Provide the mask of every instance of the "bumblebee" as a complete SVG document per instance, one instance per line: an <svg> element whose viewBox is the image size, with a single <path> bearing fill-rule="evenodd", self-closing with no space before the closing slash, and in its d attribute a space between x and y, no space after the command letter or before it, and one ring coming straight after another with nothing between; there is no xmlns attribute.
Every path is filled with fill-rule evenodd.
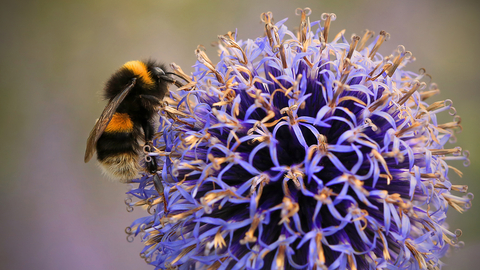
<svg viewBox="0 0 480 270"><path fill-rule="evenodd" d="M154 120L159 108L162 104L163 98L168 92L168 85L173 84L182 86L169 76L178 74L167 72L165 66L158 64L153 60L148 61L131 61L126 63L109 78L104 89L104 97L108 103L93 128L88 138L84 160L86 164L96 151L98 161L106 175L124 182L134 178L139 173L139 156L142 149L140 145L142 140L145 144L144 149L151 152L154 148L152 142L155 132ZM156 175L157 167L156 157L147 157L145 164L148 172ZM160 180L154 178L155 182Z"/></svg>

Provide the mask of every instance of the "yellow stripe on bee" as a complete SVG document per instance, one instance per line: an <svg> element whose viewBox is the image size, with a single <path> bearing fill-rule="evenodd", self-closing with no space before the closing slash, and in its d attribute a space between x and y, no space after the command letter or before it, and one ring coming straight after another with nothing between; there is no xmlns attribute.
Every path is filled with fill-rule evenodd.
<svg viewBox="0 0 480 270"><path fill-rule="evenodd" d="M105 132L115 133L116 132L132 132L133 130L133 123L128 114L126 113L115 113L112 118L105 130Z"/></svg>
<svg viewBox="0 0 480 270"><path fill-rule="evenodd" d="M148 70L146 64L140 61L129 61L123 65L123 67L129 70L136 76L145 84L149 86L153 86L154 82L151 76L151 74Z"/></svg>

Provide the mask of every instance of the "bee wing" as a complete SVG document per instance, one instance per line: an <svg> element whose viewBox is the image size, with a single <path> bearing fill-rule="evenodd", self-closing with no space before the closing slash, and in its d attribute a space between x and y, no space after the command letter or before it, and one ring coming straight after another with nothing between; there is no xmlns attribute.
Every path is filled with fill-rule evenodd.
<svg viewBox="0 0 480 270"><path fill-rule="evenodd" d="M119 94L109 102L103 111L100 117L97 121L90 134L87 140L87 144L84 158L84 162L87 163L92 157L95 152L95 147L98 140L101 136L109 123L115 112L118 107L134 86L137 78L133 78L132 82Z"/></svg>

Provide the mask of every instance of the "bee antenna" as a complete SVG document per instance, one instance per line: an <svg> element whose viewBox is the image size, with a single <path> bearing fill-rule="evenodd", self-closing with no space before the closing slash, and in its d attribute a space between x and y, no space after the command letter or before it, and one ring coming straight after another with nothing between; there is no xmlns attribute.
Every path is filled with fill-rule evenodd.
<svg viewBox="0 0 480 270"><path fill-rule="evenodd" d="M164 74L169 75L174 75L178 77L179 78L180 78L185 81L188 82L188 80L182 76L178 74L171 72L167 72Z"/></svg>

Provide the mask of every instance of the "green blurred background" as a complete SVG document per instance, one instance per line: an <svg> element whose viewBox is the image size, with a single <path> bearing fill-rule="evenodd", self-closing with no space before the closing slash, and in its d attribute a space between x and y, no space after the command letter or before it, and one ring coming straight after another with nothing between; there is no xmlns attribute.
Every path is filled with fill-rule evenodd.
<svg viewBox="0 0 480 270"><path fill-rule="evenodd" d="M208 55L215 61L216 49L209 46L219 35L237 29L240 39L254 38L263 34L263 25L260 21L260 12L272 11L276 21L289 16L288 26L291 30L299 25L299 19L294 12L297 7L311 7L313 20L317 20L323 12L334 12L338 16L331 29L332 36L342 29L347 29L346 35L359 34L366 28L376 31L387 30L392 38L381 47L381 54L389 54L401 43L418 59L408 67L412 72L424 67L443 92L429 101L452 98L465 130L459 135L457 145L470 150L472 165L464 169L460 162L453 164L465 172L463 179L452 174L452 182L468 184L471 192L480 195L478 177L480 170L479 118L479 92L480 4L475 1L424 0L390 1L246 1L165 1L84 0L80 1L3 1L0 13L0 91L1 140L0 203L0 269L150 269L139 256L142 245L137 238L131 245L125 239L124 228L144 213L139 209L127 214L123 203L127 187L104 179L94 162L83 164L86 137L106 103L99 99L104 82L118 67L128 60L154 58L167 63L176 62L189 74L196 59L193 51L199 43L206 46ZM450 209L448 221L451 229L462 228L465 247L452 253L445 261L450 264L446 269L478 269L480 258L477 254L480 249L480 208L474 199L472 209L461 215ZM444 113L442 122L451 121L451 117Z"/></svg>

